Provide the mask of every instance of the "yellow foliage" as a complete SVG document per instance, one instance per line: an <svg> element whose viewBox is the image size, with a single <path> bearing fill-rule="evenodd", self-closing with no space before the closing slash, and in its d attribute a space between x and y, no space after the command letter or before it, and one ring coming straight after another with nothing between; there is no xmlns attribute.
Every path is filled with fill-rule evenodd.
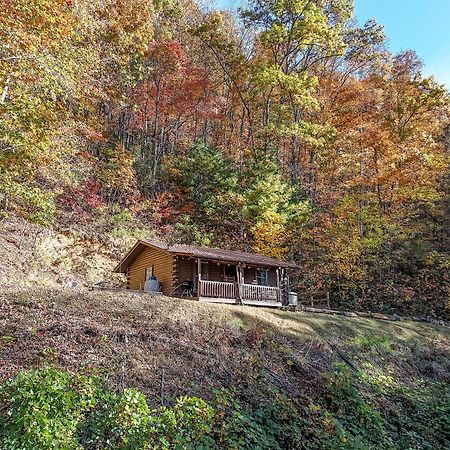
<svg viewBox="0 0 450 450"><path fill-rule="evenodd" d="M253 244L253 250L270 257L281 259L288 252L288 247L285 245L289 234L286 229L285 219L279 214L274 211L269 210L264 212L261 219L253 228L254 243Z"/></svg>

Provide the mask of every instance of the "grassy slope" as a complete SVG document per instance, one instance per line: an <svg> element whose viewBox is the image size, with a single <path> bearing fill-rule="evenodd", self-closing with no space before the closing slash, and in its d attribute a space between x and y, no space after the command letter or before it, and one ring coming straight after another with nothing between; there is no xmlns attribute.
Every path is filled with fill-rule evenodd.
<svg viewBox="0 0 450 450"><path fill-rule="evenodd" d="M20 370L50 361L71 369L97 368L103 371L112 386L119 388L126 386L138 386L153 402L168 401L183 394L210 397L212 387L236 386L240 397L249 403L276 387L294 398L306 393L315 396L323 384L324 376L333 362L346 360L359 370L364 370L371 374L389 374L394 380L413 385L419 380L450 381L449 334L448 328L413 322L386 322L370 319L287 312L271 309L197 303L193 301L167 298L151 298L147 295L79 290L32 290L17 292L11 291L0 294L0 378L4 378Z"/></svg>
<svg viewBox="0 0 450 450"><path fill-rule="evenodd" d="M125 241L101 238L96 240L71 233L66 234L38 228L19 219L0 222L0 381L24 369L51 363L74 370L98 370L114 390L133 386L145 393L151 404L168 404L181 395L192 395L210 399L214 388L222 387L233 388L241 401L251 407L273 401L273 389L286 393L295 403L307 421L317 404L330 411L348 428L361 424L355 433L377 442L377 430L364 422L373 415L357 399L361 395L379 411L387 411L385 422L395 441L397 428L410 440L397 448L430 448L415 445L426 432L427 422L435 420L432 401L443 398L450 381L449 328L409 321L387 322L370 319L307 313L294 313L271 309L225 305L202 304L189 300L154 298L139 294L90 291L82 287L93 281L107 279ZM330 374L336 362L352 367L357 393L346 390L330 395ZM334 428L333 421L317 413L311 424L310 429ZM76 289L62 289L68 282L76 282ZM425 417L421 406L431 400ZM445 429L446 425L436 421L436 429ZM442 445L442 436L430 446ZM412 423L411 431L403 432Z"/></svg>

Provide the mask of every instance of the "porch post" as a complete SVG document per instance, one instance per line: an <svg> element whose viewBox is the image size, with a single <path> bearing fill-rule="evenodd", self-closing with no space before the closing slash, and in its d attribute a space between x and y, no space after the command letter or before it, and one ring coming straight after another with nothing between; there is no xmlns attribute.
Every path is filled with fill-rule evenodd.
<svg viewBox="0 0 450 450"><path fill-rule="evenodd" d="M197 258L197 262L198 280L198 284L197 288L198 296L200 297L202 293L201 292L201 259L199 258Z"/></svg>
<svg viewBox="0 0 450 450"><path fill-rule="evenodd" d="M285 293L286 303L287 304L289 303L289 299L290 285L289 275L287 274L287 270L286 273L286 289Z"/></svg>
<svg viewBox="0 0 450 450"><path fill-rule="evenodd" d="M276 278L277 296L277 301L282 301L281 295L280 284L280 268L277 268L276 271Z"/></svg>
<svg viewBox="0 0 450 450"><path fill-rule="evenodd" d="M242 291L243 275L242 268L240 264L239 263L236 267L237 283L237 299L240 304L242 304Z"/></svg>

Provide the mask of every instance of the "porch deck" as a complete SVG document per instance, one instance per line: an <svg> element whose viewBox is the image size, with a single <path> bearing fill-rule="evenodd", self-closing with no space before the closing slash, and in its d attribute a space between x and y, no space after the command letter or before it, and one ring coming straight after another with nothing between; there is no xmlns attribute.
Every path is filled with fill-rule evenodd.
<svg viewBox="0 0 450 450"><path fill-rule="evenodd" d="M203 280L199 280L199 301L222 303L228 303L232 304L239 303L246 305L275 306L282 306L282 290L277 287L257 285L244 283L216 281Z"/></svg>

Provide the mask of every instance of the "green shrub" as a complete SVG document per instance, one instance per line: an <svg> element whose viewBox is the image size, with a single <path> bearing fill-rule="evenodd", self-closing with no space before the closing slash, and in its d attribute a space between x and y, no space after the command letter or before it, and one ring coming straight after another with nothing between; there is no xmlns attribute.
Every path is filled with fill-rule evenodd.
<svg viewBox="0 0 450 450"><path fill-rule="evenodd" d="M99 390L97 394L97 400L96 407L85 421L79 428L79 440L84 448L92 448L129 450L140 448L148 448L148 438L150 426L152 418L149 407L143 394L133 389L125 389L121 395L115 394L107 390Z"/></svg>
<svg viewBox="0 0 450 450"><path fill-rule="evenodd" d="M365 398L357 388L355 384L353 376L349 368L342 364L336 364L333 371L329 373L327 378L328 398L328 407L335 417L337 429L346 436L342 440L357 443L358 448L371 448L371 445L379 444L385 442L386 438L385 422L381 414L372 404L369 399Z"/></svg>
<svg viewBox="0 0 450 450"><path fill-rule="evenodd" d="M294 403L286 397L276 392L272 394L271 402L260 406L254 411L243 406L235 397L233 393L224 389L215 391L215 404L217 420L216 440L220 448L235 449L256 449L260 450L297 449L302 448L302 428L304 424Z"/></svg>
<svg viewBox="0 0 450 450"><path fill-rule="evenodd" d="M360 334L351 340L350 343L356 346L357 349L364 351L372 351L374 350L379 351L383 351L387 353L392 352L392 345L390 339L387 337L382 335L368 334Z"/></svg>
<svg viewBox="0 0 450 450"><path fill-rule="evenodd" d="M73 374L51 368L44 369L22 372L12 379L3 384L0 388L0 446L3 450L32 449L75 449L80 448L75 435L77 427L84 418L86 413L95 406L96 379Z"/></svg>
<svg viewBox="0 0 450 450"><path fill-rule="evenodd" d="M401 450L430 450L438 448L449 448L450 440L450 397L446 387L438 383L425 384L419 380L413 385L408 385L382 373L367 373L363 371L353 375L346 366L339 364L328 374L326 394L323 403L323 417L327 416L333 429L323 441L329 449L376 449L385 448Z"/></svg>
<svg viewBox="0 0 450 450"><path fill-rule="evenodd" d="M17 181L10 173L0 170L0 209L5 209L3 216L7 210L12 210L30 221L42 225L47 225L52 223L56 214L56 210L54 200L54 193L49 191L45 191L37 186L24 183L23 180Z"/></svg>
<svg viewBox="0 0 450 450"><path fill-rule="evenodd" d="M0 385L0 449L5 450L48 450L52 449L77 450L140 450L320 450L367 450L384 448L402 450L428 450L450 447L450 400L443 385L418 385L413 387L398 383L385 383L383 389L373 390L375 373L369 377L351 373L346 366L336 365L326 378L326 390L314 403L306 396L295 402L276 391L270 393L260 405L252 408L240 402L233 391L222 389L215 392L210 406L200 398L182 397L171 407L150 408L143 394L134 389L126 389L120 393L115 393L101 386L97 378L71 374L51 367L21 373Z"/></svg>
<svg viewBox="0 0 450 450"><path fill-rule="evenodd" d="M221 408L218 412L219 416L223 418L217 431L217 441L220 448L249 450L252 449L259 450L280 449L277 443L272 436L267 433L255 419L249 410L243 407L239 402L234 399L222 399L221 404Z"/></svg>
<svg viewBox="0 0 450 450"><path fill-rule="evenodd" d="M183 397L178 400L173 408L164 407L153 411L154 418L150 435L151 439L152 448L157 449L167 449L171 448L180 449L210 449L215 448L215 442L211 435L214 424L215 412L212 407L205 403L202 399L196 398Z"/></svg>

